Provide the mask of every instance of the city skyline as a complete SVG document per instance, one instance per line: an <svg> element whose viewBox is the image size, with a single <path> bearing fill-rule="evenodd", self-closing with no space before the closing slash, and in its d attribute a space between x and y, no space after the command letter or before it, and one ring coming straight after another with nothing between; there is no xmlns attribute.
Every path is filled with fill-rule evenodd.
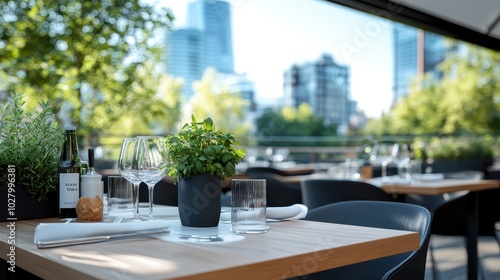
<svg viewBox="0 0 500 280"><path fill-rule="evenodd" d="M238 73L245 73L249 79L255 81L257 101L265 106L284 98L283 87L283 73L292 65L316 60L324 54L331 55L336 62L346 65L351 68L351 99L358 101L358 108L370 117L378 117L390 107L392 99L393 66L391 33L392 29L391 23L384 19L365 14L323 1L309 0L283 1L241 0L237 1L228 1L231 5L235 70ZM175 16L174 29L186 27L187 4L193 1L178 1L162 1L161 4L171 9Z"/></svg>

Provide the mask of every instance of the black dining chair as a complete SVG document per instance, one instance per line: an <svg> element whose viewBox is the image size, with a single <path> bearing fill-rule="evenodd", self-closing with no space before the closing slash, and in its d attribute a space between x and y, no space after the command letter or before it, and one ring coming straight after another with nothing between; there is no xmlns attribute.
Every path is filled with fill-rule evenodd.
<svg viewBox="0 0 500 280"><path fill-rule="evenodd" d="M465 191L433 196L419 195L406 195L405 202L419 205L425 207L430 211L432 216L431 235L431 239L429 247L430 256L430 260L432 264L434 276L437 276L436 266L438 261L434 252L434 246L432 240L432 235L463 237L463 246L466 247L466 240L465 238L468 234L468 226L467 222L468 212L468 202L473 199L477 199L478 215L478 236L491 236L495 237L495 222L500 220L500 189L493 189L473 192ZM445 179L451 179L478 180L483 178L483 172L471 170L465 171L449 172L443 173ZM478 270L482 271L481 265L478 261Z"/></svg>
<svg viewBox="0 0 500 280"><path fill-rule="evenodd" d="M174 206L178 206L178 186L171 181L168 177L165 177L156 184L153 191L153 198L154 204L163 205ZM148 193L148 188L145 183L141 183L139 191L139 198L140 202L149 202Z"/></svg>
<svg viewBox="0 0 500 280"><path fill-rule="evenodd" d="M410 280L415 279L424 279L427 251L430 234L431 216L428 210L420 206L397 202L377 201L346 201L326 205L310 210L305 219L312 221L335 223L400 230L419 232L420 236L420 248L414 251L337 268L309 275L307 279L389 279L393 280L400 279Z"/></svg>
<svg viewBox="0 0 500 280"><path fill-rule="evenodd" d="M405 202L415 204L422 206L426 208L432 213L439 207L444 204L455 199L462 197L467 195L468 191L461 191L452 193L447 193L440 195L406 195ZM444 179L463 179L478 180L483 179L484 173L480 171L470 170L464 170L466 171L448 172L442 173Z"/></svg>
<svg viewBox="0 0 500 280"><path fill-rule="evenodd" d="M395 202L397 200L378 187L361 181L326 179L305 179L301 184L302 201L310 210L330 203L353 200L364 200L387 201Z"/></svg>
<svg viewBox="0 0 500 280"><path fill-rule="evenodd" d="M500 220L496 222L495 225L495 233L497 241L500 247Z"/></svg>
<svg viewBox="0 0 500 280"><path fill-rule="evenodd" d="M478 236L491 236L496 238L497 233L495 227L495 223L500 220L500 189L492 189L475 192L471 192L457 198L445 202L437 207L432 215L433 219L431 229L431 241L429 246L429 250L434 274L437 274L436 267L438 260L434 252L434 246L432 240L432 236L452 236L461 237L463 241L463 247L466 247L468 232L468 226L467 222L468 212L468 204L470 200L477 199L478 215L478 225L477 232ZM482 274L483 270L481 262L477 262L478 271Z"/></svg>
<svg viewBox="0 0 500 280"><path fill-rule="evenodd" d="M249 178L258 179L266 179L266 189L267 207L274 207L289 206L294 204L298 204L302 203L302 196L301 191L299 185L285 183L274 177L274 175L267 173L253 173L251 174L247 174ZM231 206L231 199L230 194L222 197L221 206Z"/></svg>
<svg viewBox="0 0 500 280"><path fill-rule="evenodd" d="M245 172L246 174L263 173L268 173L277 175L282 176L287 176L287 173L284 171L276 168L270 167L259 167L255 166L257 167L248 167Z"/></svg>

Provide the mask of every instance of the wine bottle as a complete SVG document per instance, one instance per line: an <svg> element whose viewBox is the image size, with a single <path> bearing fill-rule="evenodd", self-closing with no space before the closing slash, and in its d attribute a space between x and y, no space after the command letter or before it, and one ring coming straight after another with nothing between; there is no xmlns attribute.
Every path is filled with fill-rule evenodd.
<svg viewBox="0 0 500 280"><path fill-rule="evenodd" d="M81 161L79 156L76 132L76 127L72 126L67 126L64 128L65 132L65 140L59 163L59 219L72 218L77 218L76 209L76 204L80 196L80 183L81 179L80 174L81 170Z"/></svg>

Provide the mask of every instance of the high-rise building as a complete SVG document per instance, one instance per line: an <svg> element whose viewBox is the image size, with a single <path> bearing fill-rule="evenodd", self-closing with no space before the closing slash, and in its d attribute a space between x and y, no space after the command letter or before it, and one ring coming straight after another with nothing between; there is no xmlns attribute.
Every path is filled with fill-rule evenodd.
<svg viewBox="0 0 500 280"><path fill-rule="evenodd" d="M176 77L180 77L184 79L184 94L187 99L191 97L194 93L192 86L192 82L201 79L205 70L210 67L221 73L234 73L234 68L231 23L231 15L229 3L223 1L205 0L201 0L190 3L188 7L187 22L186 28L175 30L167 34L167 73Z"/></svg>
<svg viewBox="0 0 500 280"><path fill-rule="evenodd" d="M352 110L356 105L350 98L350 77L349 68L335 62L331 56L325 54L318 60L314 62L310 62L300 65L294 65L284 73L284 83L285 105L296 107L303 103L309 104L316 116L323 118L325 125L337 125L339 133L344 134L347 130L350 115L354 113Z"/></svg>
<svg viewBox="0 0 500 280"><path fill-rule="evenodd" d="M179 29L173 32L169 32L166 37L168 46L167 55L167 73L172 76L182 78L184 82L184 96L188 98L193 95L193 90L192 85L194 81L199 80L202 76L206 67L204 52L204 35L201 31L193 29Z"/></svg>
<svg viewBox="0 0 500 280"><path fill-rule="evenodd" d="M229 3L222 1L197 1L189 4L188 9L188 28L199 30L205 35L205 46L206 66L214 68L219 72L223 72L230 73L234 71L233 60L232 34L231 25L231 15Z"/></svg>
<svg viewBox="0 0 500 280"><path fill-rule="evenodd" d="M453 48L447 45L443 36L432 33L401 24L395 23L393 28L394 58L394 88L393 105L407 95L413 78L420 74L431 73L436 78L440 79L443 75L437 66L444 60L446 56Z"/></svg>

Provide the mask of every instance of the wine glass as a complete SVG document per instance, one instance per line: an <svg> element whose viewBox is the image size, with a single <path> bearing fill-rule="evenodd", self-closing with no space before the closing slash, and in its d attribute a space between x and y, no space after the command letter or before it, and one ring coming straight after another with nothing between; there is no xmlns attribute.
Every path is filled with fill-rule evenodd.
<svg viewBox="0 0 500 280"><path fill-rule="evenodd" d="M382 163L382 177L385 182L389 181L389 177L387 173L388 167L395 168L399 171L400 165L403 165L410 161L410 156L408 146L407 144L402 144L396 143L387 147L385 159Z"/></svg>
<svg viewBox="0 0 500 280"><path fill-rule="evenodd" d="M400 144L396 143L393 147L393 153L392 153L394 158L398 164L404 163L410 160L410 153L408 145L403 143L404 144Z"/></svg>
<svg viewBox="0 0 500 280"><path fill-rule="evenodd" d="M133 185L134 213L134 220L139 220L139 187L142 180L136 176L134 171L138 168L136 157L136 150L138 139L136 138L125 138L122 144L120 154L118 161L118 169L119 173Z"/></svg>
<svg viewBox="0 0 500 280"><path fill-rule="evenodd" d="M165 141L164 137L154 136L139 136L136 148L137 169L134 169L134 175L148 185L149 203L149 219L153 219L153 193L155 184L159 182L166 175L166 171L164 169L164 165L167 158Z"/></svg>
<svg viewBox="0 0 500 280"><path fill-rule="evenodd" d="M380 161L381 168L381 172L382 180L386 183L389 179L387 170L394 162L393 151L393 147L395 146L388 144L381 144L378 146L376 158L379 163Z"/></svg>
<svg viewBox="0 0 500 280"><path fill-rule="evenodd" d="M409 182L411 179L411 175L413 172L413 167L411 161L411 157L409 148L407 144L403 143L404 144L395 144L393 151L394 155L394 159L397 165L399 178L400 177L404 182Z"/></svg>

